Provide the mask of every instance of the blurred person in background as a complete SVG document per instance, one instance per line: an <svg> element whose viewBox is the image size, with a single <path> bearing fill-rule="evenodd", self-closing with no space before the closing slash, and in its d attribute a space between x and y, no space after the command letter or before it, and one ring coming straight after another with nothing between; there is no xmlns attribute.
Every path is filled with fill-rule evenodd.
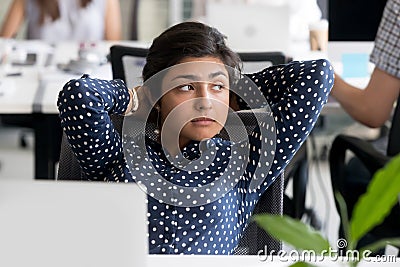
<svg viewBox="0 0 400 267"><path fill-rule="evenodd" d="M337 74L331 94L341 105L350 116L357 121L369 127L380 127L389 119L393 109L393 106L400 93L400 0L388 0L378 30L375 40L374 48L370 56L370 61L376 65L371 75L368 85L362 90L346 82Z"/></svg>
<svg viewBox="0 0 400 267"><path fill-rule="evenodd" d="M0 33L0 37L11 38L15 37L24 22L27 21L27 39L39 39L51 42L64 41L68 40L81 41L116 40L121 39L121 16L119 0L13 0L3 23Z"/></svg>
<svg viewBox="0 0 400 267"><path fill-rule="evenodd" d="M388 119L390 119L394 105L400 94L400 0L388 0L386 4L376 36L373 50L370 56L370 61L376 65L370 77L368 85L363 89L349 84L336 74L334 85L332 89L331 94L340 104L347 113L355 120L369 127L377 128L383 126ZM356 157L352 157L346 165L345 176L344 182L340 184L339 190L345 200L349 216L351 215L354 207L360 196L365 192L372 178L372 175L366 166ZM400 209L398 204L392 210L390 214L378 228L384 229L385 236L376 236L368 234L359 242L359 247L372 243L383 237L400 236L400 230L399 225ZM386 142L385 149L379 148L377 149L386 150Z"/></svg>

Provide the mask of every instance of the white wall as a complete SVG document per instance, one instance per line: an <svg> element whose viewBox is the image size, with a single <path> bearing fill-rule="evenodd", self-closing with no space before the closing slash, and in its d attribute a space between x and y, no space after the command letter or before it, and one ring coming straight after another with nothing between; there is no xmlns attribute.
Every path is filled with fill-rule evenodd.
<svg viewBox="0 0 400 267"><path fill-rule="evenodd" d="M139 8L139 22L138 39L140 40L149 41L158 35L168 27L168 0L141 0Z"/></svg>

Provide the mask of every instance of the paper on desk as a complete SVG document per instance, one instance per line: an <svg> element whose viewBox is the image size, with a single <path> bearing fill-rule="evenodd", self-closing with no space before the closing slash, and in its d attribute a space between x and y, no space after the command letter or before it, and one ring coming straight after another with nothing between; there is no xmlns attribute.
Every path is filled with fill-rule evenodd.
<svg viewBox="0 0 400 267"><path fill-rule="evenodd" d="M344 53L343 55L342 53L343 72L342 74L343 78L365 77L368 77L369 73L368 72L368 61L369 57L367 53Z"/></svg>
<svg viewBox="0 0 400 267"><path fill-rule="evenodd" d="M16 88L15 81L11 79L3 78L0 81L0 97L8 96L13 94Z"/></svg>

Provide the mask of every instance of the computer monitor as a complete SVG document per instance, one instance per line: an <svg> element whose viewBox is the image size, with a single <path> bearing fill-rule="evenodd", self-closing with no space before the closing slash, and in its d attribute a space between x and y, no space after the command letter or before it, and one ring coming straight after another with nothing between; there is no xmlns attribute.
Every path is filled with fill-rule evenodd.
<svg viewBox="0 0 400 267"><path fill-rule="evenodd" d="M329 33L328 52L328 56L335 68L336 72L346 79L351 78L362 79L354 81L346 80L354 85L363 88L368 84L368 78L374 67L372 63L368 62L369 56L373 49L375 37L378 29L385 5L387 0L329 0L328 7Z"/></svg>
<svg viewBox="0 0 400 267"><path fill-rule="evenodd" d="M214 27L227 36L227 43L229 47L236 51L249 52L257 52L274 51L287 52L290 44L290 31L289 24L290 8L287 3L267 4L249 4L245 2L223 2L207 1L206 8L206 22L210 25Z"/></svg>
<svg viewBox="0 0 400 267"><path fill-rule="evenodd" d="M384 8L387 0L329 0L328 7L329 33L329 41L374 41Z"/></svg>

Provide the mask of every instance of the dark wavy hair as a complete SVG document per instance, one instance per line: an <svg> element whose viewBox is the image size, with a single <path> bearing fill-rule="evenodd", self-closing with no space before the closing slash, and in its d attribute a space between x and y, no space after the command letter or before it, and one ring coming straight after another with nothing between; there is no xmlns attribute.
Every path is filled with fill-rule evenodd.
<svg viewBox="0 0 400 267"><path fill-rule="evenodd" d="M216 29L202 23L196 22L184 22L173 26L166 30L161 35L154 39L147 56L145 65L142 73L143 81L147 81L152 76L161 71L178 63L186 57L191 57L198 58L206 56L214 57L219 59L226 65L237 70L241 71L241 61L238 55L231 50L225 43L225 36Z"/></svg>
<svg viewBox="0 0 400 267"><path fill-rule="evenodd" d="M161 89L160 79L149 79L154 75L172 66L177 64L185 58L190 57L199 58L207 56L218 58L227 66L233 68L227 70L229 74L229 82L231 86L234 81L237 73L241 71L241 62L240 57L229 48L224 41L226 37L214 28L199 22L183 22L169 28L156 38L153 41L146 58L146 63L143 69L142 74L143 81L146 83L147 88L149 88L154 99L159 99L162 95ZM153 107L149 117L149 121L160 125L160 119L158 115L158 111ZM230 100L234 99L231 93Z"/></svg>

